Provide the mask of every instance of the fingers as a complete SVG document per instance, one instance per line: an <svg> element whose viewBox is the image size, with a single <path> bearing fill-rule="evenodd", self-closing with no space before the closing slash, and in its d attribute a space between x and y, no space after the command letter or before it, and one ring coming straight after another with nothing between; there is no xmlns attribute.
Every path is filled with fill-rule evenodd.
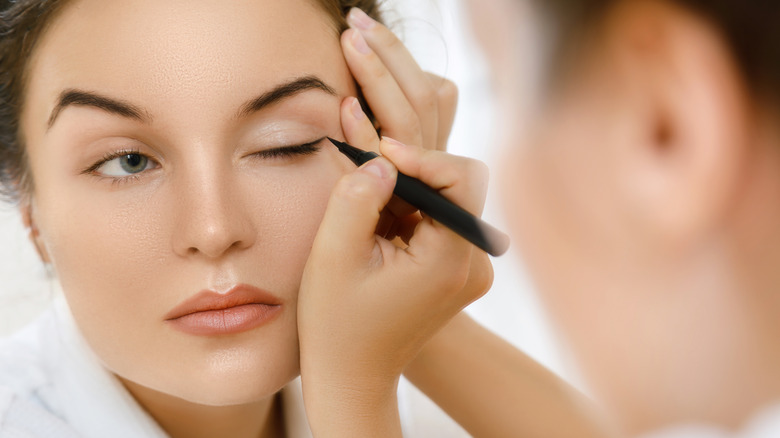
<svg viewBox="0 0 780 438"><path fill-rule="evenodd" d="M438 122L436 93L430 83L429 79L419 66L401 41L386 27L372 20L360 9L353 8L348 15L347 20L351 27L358 30L362 35L370 47L374 48L379 57L406 95L419 118L421 124L424 128L422 142L417 144L429 145L435 144L436 126Z"/></svg>
<svg viewBox="0 0 780 438"><path fill-rule="evenodd" d="M457 104L457 89L451 81L423 71L403 44L388 28L373 20L360 10L353 7L346 19L352 28L344 33L342 40L346 59L381 127L383 134L399 140L407 144L416 144L428 149L444 150L451 130Z"/></svg>
<svg viewBox="0 0 780 438"><path fill-rule="evenodd" d="M357 99L350 97L345 99L342 105L342 123L347 141L366 149L372 149L386 155L403 173L419 179L440 192L445 197L475 215L481 215L487 190L487 170L484 164L475 160L450 155L440 151L430 151L416 147L403 145L387 137L380 143L368 118L362 113ZM385 205L385 212L372 221L374 233L384 237L400 236L405 243L411 243L412 236L418 231L419 216L415 215L412 222L407 223L401 220L414 213L415 209L399 198L393 198ZM424 237L417 237L418 243ZM420 236L427 232L421 231Z"/></svg>
<svg viewBox="0 0 780 438"><path fill-rule="evenodd" d="M400 172L420 180L431 187L437 190L446 198L478 217L482 213L487 192L488 172L486 165L478 160L452 155L444 152L428 150L413 146L408 146L386 136L380 143L380 152L394 164Z"/></svg>
<svg viewBox="0 0 780 438"><path fill-rule="evenodd" d="M375 52L369 48L359 31L351 29L344 32L342 36L342 43L346 60L350 70L360 86L366 100L380 124L384 133L392 133L407 142L414 144L423 144L422 124L420 119L398 83Z"/></svg>
<svg viewBox="0 0 780 438"><path fill-rule="evenodd" d="M458 87L450 80L431 73L427 73L433 86L436 91L438 102L438 113L439 117L438 124L438 129L435 150L446 151L449 138L455 119L458 99Z"/></svg>
<svg viewBox="0 0 780 438"><path fill-rule="evenodd" d="M367 261L378 255L376 251L377 241L375 233L382 211L392 195L393 188L395 184L396 170L386 159L380 157L372 160L353 172L344 176L337 184L332 193L313 246L312 253L330 254L327 259L336 260L340 269L353 270L355 266L365 266Z"/></svg>
<svg viewBox="0 0 780 438"><path fill-rule="evenodd" d="M444 152L427 150L412 146L406 146L392 139L383 138L380 144L380 152L394 164L400 172L417 179L438 191L446 198L473 214L479 216L484 206L487 186L487 173L485 165L475 160L451 155ZM470 258L473 245L450 229L428 217L424 217L417 225L412 235L403 236L409 245L405 250L417 260L446 260L446 263L455 265ZM467 266L462 267L468 272Z"/></svg>
<svg viewBox="0 0 780 438"><path fill-rule="evenodd" d="M357 146L365 150L379 151L379 145L380 139L370 120L368 118L361 107L358 99L354 97L348 97L343 100L341 107L341 114L342 128L347 143Z"/></svg>

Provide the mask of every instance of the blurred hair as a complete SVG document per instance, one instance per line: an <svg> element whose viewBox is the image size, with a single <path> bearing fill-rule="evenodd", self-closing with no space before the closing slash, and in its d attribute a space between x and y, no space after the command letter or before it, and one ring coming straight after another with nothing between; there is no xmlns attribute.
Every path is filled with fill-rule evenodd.
<svg viewBox="0 0 780 438"><path fill-rule="evenodd" d="M0 197L12 201L19 201L22 197L32 195L34 185L29 170L26 156L24 140L20 132L19 121L24 103L27 67L39 38L68 0L0 0ZM338 35L347 28L346 15L353 6L359 8L378 21L382 21L380 11L381 0L311 0L324 10L331 18Z"/></svg>
<svg viewBox="0 0 780 438"><path fill-rule="evenodd" d="M751 90L759 100L770 100L773 105L780 104L780 24L780 2L759 0L666 0L696 13L708 20L728 44ZM582 38L595 29L608 11L619 2L628 0L535 0L534 4L554 30L552 56L553 75L558 76L565 75L564 70L570 55L574 55Z"/></svg>

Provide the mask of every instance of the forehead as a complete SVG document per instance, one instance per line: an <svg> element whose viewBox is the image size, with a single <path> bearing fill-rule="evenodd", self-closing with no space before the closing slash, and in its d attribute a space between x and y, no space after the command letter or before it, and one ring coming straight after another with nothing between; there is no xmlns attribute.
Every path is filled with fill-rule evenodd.
<svg viewBox="0 0 780 438"><path fill-rule="evenodd" d="M74 0L68 4L43 36L30 63L30 96L37 91L44 100L52 102L64 88L80 88L108 92L153 106L169 103L232 103L284 80L304 74L316 74L327 82L338 82L346 68L340 50L338 35L329 16L311 0L235 0L227 1L205 0Z"/></svg>

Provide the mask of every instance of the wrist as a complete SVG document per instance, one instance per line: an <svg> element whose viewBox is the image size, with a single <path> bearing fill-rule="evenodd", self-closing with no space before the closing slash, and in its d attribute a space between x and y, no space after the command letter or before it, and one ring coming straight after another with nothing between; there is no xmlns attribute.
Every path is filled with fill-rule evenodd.
<svg viewBox="0 0 780 438"><path fill-rule="evenodd" d="M417 386L424 381L439 376L440 367L447 366L455 354L462 351L464 338L467 338L477 325L475 321L462 310L424 345L418 354L409 364L404 371L404 376Z"/></svg>
<svg viewBox="0 0 780 438"><path fill-rule="evenodd" d="M302 386L304 402L311 429L317 437L370 436L401 436L400 416L398 412L397 391L398 378L389 383L384 379L364 379L356 378L350 379L340 375L336 376L331 373L320 373L302 370Z"/></svg>

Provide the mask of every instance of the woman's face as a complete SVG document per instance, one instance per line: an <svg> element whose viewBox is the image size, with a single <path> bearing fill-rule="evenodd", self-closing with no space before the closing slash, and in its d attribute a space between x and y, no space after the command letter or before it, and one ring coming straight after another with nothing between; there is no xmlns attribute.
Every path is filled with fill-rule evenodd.
<svg viewBox="0 0 780 438"><path fill-rule="evenodd" d="M339 109L342 98L356 93L332 22L314 2L303 0L251 0L226 2L137 0L116 2L78 0L69 3L42 38L31 60L22 126L35 186L31 212L43 247L54 266L76 320L88 342L107 367L123 379L195 402L218 405L255 401L273 394L298 374L296 302L301 274L333 184L351 165L326 143L281 151L277 148L311 143L326 136L341 137ZM240 284L266 291L278 305L271 318L229 332L188 330L167 320L177 306L203 291L223 293Z"/></svg>

